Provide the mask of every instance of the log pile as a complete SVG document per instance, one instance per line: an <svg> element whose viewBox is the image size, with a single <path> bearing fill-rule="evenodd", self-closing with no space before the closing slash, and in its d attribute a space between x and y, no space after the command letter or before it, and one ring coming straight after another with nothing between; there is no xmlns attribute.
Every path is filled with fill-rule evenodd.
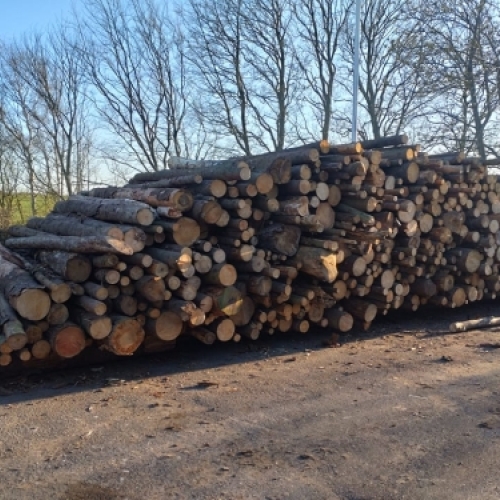
<svg viewBox="0 0 500 500"><path fill-rule="evenodd" d="M488 175L487 163L458 153L428 155L402 135L353 144L333 145L323 142L258 156L209 162L172 158L169 170L138 174L124 187L97 188L57 203L47 218L34 217L24 226L11 226L5 246L0 248L0 367L18 360L75 357L92 344L117 355L129 355L140 349L150 352L170 348L181 335L189 335L208 345L281 332L327 329L343 333L356 329L368 330L375 317L399 308L414 311L425 304L454 308L478 300L495 298L500 289L500 184L495 176Z"/></svg>

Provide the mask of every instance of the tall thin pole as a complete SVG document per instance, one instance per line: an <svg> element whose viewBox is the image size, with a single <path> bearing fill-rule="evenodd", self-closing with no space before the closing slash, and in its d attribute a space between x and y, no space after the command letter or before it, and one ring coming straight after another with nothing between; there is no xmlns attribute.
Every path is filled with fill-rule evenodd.
<svg viewBox="0 0 500 500"><path fill-rule="evenodd" d="M353 77L352 100L352 141L353 143L357 141L358 98L359 76L360 46L361 15L361 0L356 0L355 23L354 59L353 62Z"/></svg>

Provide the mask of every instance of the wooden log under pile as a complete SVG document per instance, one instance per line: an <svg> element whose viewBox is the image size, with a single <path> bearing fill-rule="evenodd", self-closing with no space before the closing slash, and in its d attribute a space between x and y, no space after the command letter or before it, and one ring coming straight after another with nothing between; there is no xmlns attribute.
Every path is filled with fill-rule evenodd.
<svg viewBox="0 0 500 500"><path fill-rule="evenodd" d="M0 366L7 366L15 359L24 361L75 357L91 345L118 355L130 355L140 349L150 353L170 348L181 335L190 336L205 344L252 339L280 332L326 329L341 333L368 328L376 317L394 309L416 310L423 305L458 307L478 300L495 298L500 289L500 182L486 171L489 163L457 153L426 154L402 135L353 144L333 145L323 142L253 157L210 162L171 158L170 170L138 174L124 187L97 188L57 203L49 216L32 218L25 226L11 226L5 246L0 248Z"/></svg>

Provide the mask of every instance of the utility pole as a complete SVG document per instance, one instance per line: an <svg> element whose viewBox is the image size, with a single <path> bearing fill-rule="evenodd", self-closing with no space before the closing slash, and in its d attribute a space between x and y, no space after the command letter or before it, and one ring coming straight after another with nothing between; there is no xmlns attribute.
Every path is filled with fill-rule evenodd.
<svg viewBox="0 0 500 500"><path fill-rule="evenodd" d="M361 15L361 0L356 0L355 21L355 32L354 51L353 70L352 115L352 141L353 143L357 141L358 98L359 78L360 45Z"/></svg>

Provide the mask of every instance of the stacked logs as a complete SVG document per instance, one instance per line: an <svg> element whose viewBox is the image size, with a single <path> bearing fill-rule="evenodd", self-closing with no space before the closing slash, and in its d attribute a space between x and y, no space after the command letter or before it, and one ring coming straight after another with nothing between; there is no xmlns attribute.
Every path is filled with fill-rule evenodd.
<svg viewBox="0 0 500 500"><path fill-rule="evenodd" d="M97 188L57 203L49 216L31 218L25 226L12 226L5 248L0 248L0 326L0 366L6 366L14 359L72 358L91 345L118 355L129 355L140 349L149 352L170 348L181 335L191 336L206 344L247 338L255 340L264 333L328 329L340 332L369 328L376 316L400 308L414 311L426 304L445 307L458 307L477 300L495 298L500 288L499 270L500 260L500 184L486 170L494 161L485 162L456 153L428 155L402 135L354 144L333 145L323 142L258 156L217 161L197 161L172 157L169 170L138 174L124 187Z"/></svg>

